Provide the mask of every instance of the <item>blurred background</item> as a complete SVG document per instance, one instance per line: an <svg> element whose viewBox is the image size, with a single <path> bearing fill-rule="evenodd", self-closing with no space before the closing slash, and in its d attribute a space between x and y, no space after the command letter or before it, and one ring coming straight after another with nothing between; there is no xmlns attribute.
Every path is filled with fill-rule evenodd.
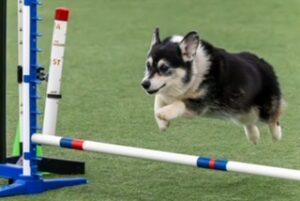
<svg viewBox="0 0 300 201"><path fill-rule="evenodd" d="M197 155L269 165L300 169L300 115L300 78L300 42L299 38L300 28L300 1L296 0L226 0L184 0L180 1L164 0L87 0L83 1L77 0L68 1L54 0L45 2L38 12L44 20L38 26L43 35L38 44L44 51L38 60L48 68L50 57L50 45L52 36L54 11L56 7L64 6L71 9L71 17L68 30L62 89L63 98L61 102L58 129L58 134L92 140ZM160 28L162 37L177 34L183 35L192 30L199 32L202 38L219 47L235 52L247 50L256 53L274 65L283 89L284 96L289 104L282 121L284 136L282 141L274 144L266 127L261 125L262 140L256 147L247 141L242 128L230 122L200 118L191 120L181 119L173 121L169 130L165 133L160 133L153 118L153 97L146 95L140 86L145 66L145 60L155 26ZM44 151L46 156L55 156L68 159L76 159L86 161L89 185L48 192L38 196L9 198L13 200L94 200L215 200L295 201L300 200L300 191L299 184L295 182L262 177L210 171L154 162L90 153L83 153L47 147ZM17 54L17 0L9 0L8 5L8 110L9 153L11 151L17 124L18 114L17 108L18 102L16 78ZM42 83L40 93L44 98L46 83ZM43 112L43 99L39 105Z"/></svg>

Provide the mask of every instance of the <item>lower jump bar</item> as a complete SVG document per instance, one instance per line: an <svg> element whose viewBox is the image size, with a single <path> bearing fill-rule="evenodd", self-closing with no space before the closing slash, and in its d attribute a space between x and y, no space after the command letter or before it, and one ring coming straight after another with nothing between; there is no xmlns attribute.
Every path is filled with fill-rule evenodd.
<svg viewBox="0 0 300 201"><path fill-rule="evenodd" d="M291 169L281 168L269 166L259 165L247 163L223 160L218 160L190 155L167 152L134 147L117 145L105 143L68 138L56 136L40 134L34 134L32 137L32 141L37 144L62 147L71 149L110 154L131 157L171 163L191 166L210 169L243 173L266 176L285 179L294 180L300 181L300 171Z"/></svg>

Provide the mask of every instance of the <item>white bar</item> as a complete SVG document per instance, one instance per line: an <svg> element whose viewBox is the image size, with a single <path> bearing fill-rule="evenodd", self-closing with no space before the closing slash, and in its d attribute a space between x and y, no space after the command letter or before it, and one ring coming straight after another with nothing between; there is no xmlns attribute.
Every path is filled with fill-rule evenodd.
<svg viewBox="0 0 300 201"><path fill-rule="evenodd" d="M259 165L247 163L238 162L234 161L228 161L227 166L227 170L230 171L236 172L249 174L266 176L278 178L300 181L300 171L291 169L281 168L269 166Z"/></svg>
<svg viewBox="0 0 300 201"><path fill-rule="evenodd" d="M83 145L85 151L104 153L130 157L146 159L150 160L161 161L165 162L185 165L192 166L197 166L197 161L198 157L189 155L166 152L147 149L141 148L137 148L126 146L117 145L97 142L89 141L85 141Z"/></svg>
<svg viewBox="0 0 300 201"><path fill-rule="evenodd" d="M24 4L23 0L18 0L18 66L23 66L23 2ZM22 131L22 118L23 110L22 91L22 83L19 83L18 86L19 104L19 122L20 138L20 142L24 141L23 140Z"/></svg>
<svg viewBox="0 0 300 201"><path fill-rule="evenodd" d="M30 104L29 87L29 83L27 83L23 81L22 86L23 84L23 90L22 88L23 94L22 93L23 101L23 119L22 132L21 132L23 136L23 153L28 152L30 152ZM23 5L23 59L23 76L29 75L30 73L30 7L28 6ZM31 171L30 162L31 161L27 160L23 157L23 175L27 176L31 176Z"/></svg>
<svg viewBox="0 0 300 201"><path fill-rule="evenodd" d="M117 145L90 141L84 141L83 148L86 151L104 153L123 156L153 160L179 164L191 166L197 166L197 161L198 157L190 155L159 151L141 148L137 148L128 146ZM48 145L55 146L60 146L60 141L61 137L48 135L34 134L32 137L32 141L38 144Z"/></svg>
<svg viewBox="0 0 300 201"><path fill-rule="evenodd" d="M197 161L199 157L197 156L167 152L140 148L103 143L91 141L84 141L83 146L83 150L87 151L103 153L124 156L152 160L165 162L185 165L192 166L197 166ZM228 161L226 167L228 171L258 175L266 176L285 179L294 180L300 181L300 171L291 169L281 168L254 164L237 162L233 161ZM32 135L32 141L38 144L48 145L55 146L60 146L60 141L62 137L45 135L37 134Z"/></svg>
<svg viewBox="0 0 300 201"><path fill-rule="evenodd" d="M55 20L53 34L52 44L51 57L49 71L49 75L47 89L47 94L54 95L61 95L61 83L63 67L63 62L65 46L67 27L67 21ZM46 98L43 127L43 134L55 135L56 131L57 118L58 114L59 99L46 97Z"/></svg>
<svg viewBox="0 0 300 201"><path fill-rule="evenodd" d="M43 134L36 134L32 135L32 142L36 142L34 143L40 144L52 146L60 146L60 141L62 137L49 135Z"/></svg>

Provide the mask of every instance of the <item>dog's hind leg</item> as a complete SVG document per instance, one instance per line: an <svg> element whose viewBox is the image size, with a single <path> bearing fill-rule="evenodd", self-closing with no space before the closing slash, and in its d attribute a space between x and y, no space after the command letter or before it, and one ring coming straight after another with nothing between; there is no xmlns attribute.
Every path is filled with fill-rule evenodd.
<svg viewBox="0 0 300 201"><path fill-rule="evenodd" d="M244 126L245 133L247 137L253 144L257 144L260 138L260 133L258 127L254 124L250 124L252 125L248 125Z"/></svg>
<svg viewBox="0 0 300 201"><path fill-rule="evenodd" d="M286 106L286 103L282 98L279 103L275 102L276 103L272 103L276 106L273 106L275 111L270 119L268 123L269 128L272 135L272 138L274 142L278 141L282 139L282 129L279 122L280 122L280 117L282 113Z"/></svg>
<svg viewBox="0 0 300 201"><path fill-rule="evenodd" d="M260 133L258 127L256 126L256 122L257 124L259 118L258 115L258 109L253 107L249 112L245 114L238 117L238 121L242 124L244 125L244 127L245 133L249 141L250 140L253 144L257 144L260 138Z"/></svg>
<svg viewBox="0 0 300 201"><path fill-rule="evenodd" d="M274 142L281 140L282 136L282 129L280 125L279 121L274 121L276 122L272 122L268 124L269 126L270 131L272 135L272 138Z"/></svg>

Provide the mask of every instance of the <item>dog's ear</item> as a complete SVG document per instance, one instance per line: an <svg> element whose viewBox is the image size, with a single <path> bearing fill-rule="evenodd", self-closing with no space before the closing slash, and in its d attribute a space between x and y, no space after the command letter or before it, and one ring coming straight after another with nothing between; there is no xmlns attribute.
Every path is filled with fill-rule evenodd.
<svg viewBox="0 0 300 201"><path fill-rule="evenodd" d="M181 50L182 56L184 61L192 61L194 58L196 54L197 49L199 45L200 41L198 33L194 31L190 32L182 39L182 40L179 45L179 46Z"/></svg>
<svg viewBox="0 0 300 201"><path fill-rule="evenodd" d="M150 48L151 47L155 44L159 44L161 41L160 42L160 37L159 28L157 28L159 27L155 28L152 38L151 44Z"/></svg>

